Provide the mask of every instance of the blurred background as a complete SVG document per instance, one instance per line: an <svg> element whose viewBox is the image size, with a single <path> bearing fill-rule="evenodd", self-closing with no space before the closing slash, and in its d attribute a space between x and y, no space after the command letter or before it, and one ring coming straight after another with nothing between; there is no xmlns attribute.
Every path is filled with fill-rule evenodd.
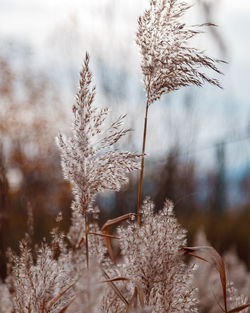
<svg viewBox="0 0 250 313"><path fill-rule="evenodd" d="M56 226L56 218L60 211L63 217L60 227L67 232L70 222L70 205L72 198L69 184L63 180L60 165L60 157L54 139L59 130L69 134L71 125L71 108L78 85L79 72L86 49L90 52L92 69L97 90L96 104L111 107L113 118L126 113L126 126L133 130L119 148L140 152L144 119L145 97L140 70L140 56L135 41L137 19L148 5L147 0L69 0L0 0L0 251L1 278L6 274L6 261L5 252L9 246L18 250L18 244L27 229L28 212L32 209L34 222L34 244L49 236L52 228ZM187 229L189 245L193 244L196 233L203 230L208 240L221 254L232 248L243 263L250 268L250 92L249 88L250 66L249 52L250 48L250 2L246 0L193 0L194 6L187 15L186 22L192 24L211 22L220 26L206 29L207 33L199 37L195 43L201 50L207 50L209 55L225 60L229 63L220 67L225 75L220 78L224 91L207 85L202 88L189 87L168 95L150 107L143 194L152 198L158 211L167 197L174 201L176 214L180 223ZM101 224L107 219L136 210L139 172L130 178L130 184L118 193L106 193L98 196L96 200L101 210Z"/></svg>

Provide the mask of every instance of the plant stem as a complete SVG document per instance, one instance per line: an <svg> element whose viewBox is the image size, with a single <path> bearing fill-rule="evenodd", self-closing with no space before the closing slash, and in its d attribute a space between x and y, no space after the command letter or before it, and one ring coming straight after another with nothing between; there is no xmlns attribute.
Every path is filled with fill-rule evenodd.
<svg viewBox="0 0 250 313"><path fill-rule="evenodd" d="M147 99L145 114L144 124L143 141L142 149L141 168L140 173L139 188L138 193L137 212L137 222L139 228L141 225L140 209L141 207L142 189L143 178L144 170L144 158L146 142L147 129L148 113L149 106L149 102Z"/></svg>
<svg viewBox="0 0 250 313"><path fill-rule="evenodd" d="M87 214L86 211L84 215L85 227L85 241L86 255L86 259L87 269L89 269L89 256L88 241L88 227L87 218Z"/></svg>

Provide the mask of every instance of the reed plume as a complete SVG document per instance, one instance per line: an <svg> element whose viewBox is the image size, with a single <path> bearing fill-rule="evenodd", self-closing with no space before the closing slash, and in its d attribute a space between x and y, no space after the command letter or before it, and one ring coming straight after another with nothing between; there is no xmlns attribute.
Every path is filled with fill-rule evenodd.
<svg viewBox="0 0 250 313"><path fill-rule="evenodd" d="M96 194L105 190L119 190L122 184L128 181L127 174L138 168L138 160L141 155L134 153L117 151L113 146L130 130L122 128L122 125L125 115L121 116L109 126L105 128L105 121L109 112L108 108L99 109L94 105L95 89L92 85L92 74L89 69L89 56L86 52L86 54L82 70L80 73L80 87L76 97L76 102L72 108L74 116L73 127L72 126L73 133L72 137L68 138L60 134L57 138L57 142L61 152L61 161L65 179L71 183L73 191L74 199L72 206L72 220L71 239L76 245L84 234L79 234L79 228L85 233L86 254L88 263L88 228L87 230L88 219L87 214L92 211L92 204ZM80 223L84 224L82 228L78 227Z"/></svg>
<svg viewBox="0 0 250 313"><path fill-rule="evenodd" d="M218 80L209 76L202 69L207 68L221 75L221 71L217 68L217 63L223 61L211 58L197 48L190 46L191 39L201 33L202 26L215 26L212 24L205 24L193 26L186 25L181 19L182 17L190 7L186 1L176 0L151 0L149 9L144 11L144 15L139 17L138 22L138 28L136 36L136 42L140 49L141 59L141 67L146 93L146 104L142 151L141 167L138 196L137 212L138 216L138 225L140 225L140 211L144 165L144 159L146 143L148 113L149 107L153 102L160 99L162 95L177 90L182 87L190 85L202 86L205 81L216 86L221 87Z"/></svg>
<svg viewBox="0 0 250 313"><path fill-rule="evenodd" d="M187 267L183 261L183 254L180 248L186 244L186 231L182 229L175 219L173 212L173 205L170 201L166 201L163 209L154 215L154 204L147 198L142 207L142 223L139 230L137 223L132 223L126 228L120 228L118 233L121 238L121 249L124 260L122 268L124 275L137 283L142 288L144 297L145 305L151 307L151 313L176 312L197 312L197 291L192 285L194 267Z"/></svg>
<svg viewBox="0 0 250 313"><path fill-rule="evenodd" d="M150 7L138 21L137 43L140 47L142 58L141 66L147 95L142 155L134 153L117 151L113 146L130 130L122 127L124 115L106 127L108 112L107 108L99 108L94 105L95 88L92 84L92 75L89 68L89 57L87 53L80 74L80 86L73 109L73 118L72 135L67 137L59 133L57 142L61 152L61 160L64 176L72 185L74 200L72 204L72 224L67 237L57 230L53 230L53 239L50 245L44 241L33 253L30 246L34 229L31 209L29 217L29 234L20 244L20 256L9 253L8 277L4 283L0 283L0 312L11 313L164 313L196 313L198 309L198 298L211 303L204 281L199 284L194 283L196 265L185 264L183 257L188 254L210 264L217 269L217 280L219 272L224 308L219 302L216 308L220 307L224 313L246 312L250 306L246 297L239 294L233 284L227 282L224 262L216 250L208 246L186 247L186 232L178 223L173 212L173 203L166 201L162 210L155 213L153 203L147 198L140 211L148 112L149 106L164 94L188 85L202 86L204 82L220 87L219 81L209 76L201 70L205 67L220 74L216 65L219 61L209 57L203 52L189 46L190 39L201 33L201 26L188 26L181 22L181 17L189 8L185 1L175 0L151 0ZM99 209L93 205L96 194L105 190L119 190L122 184L127 182L127 174L139 168L138 161L141 157L141 168L138 198L138 222L133 221L135 214L131 213L108 221L100 228L98 222ZM121 258L117 261L112 254L111 238L120 241ZM127 225L118 228L118 236L109 234L109 227L126 221ZM206 271L200 267L203 272L212 278L210 270ZM199 295L196 286L205 292ZM85 241L85 248L80 244ZM210 305L212 312L215 307ZM206 257L201 257L202 251ZM243 272L244 280L247 275Z"/></svg>

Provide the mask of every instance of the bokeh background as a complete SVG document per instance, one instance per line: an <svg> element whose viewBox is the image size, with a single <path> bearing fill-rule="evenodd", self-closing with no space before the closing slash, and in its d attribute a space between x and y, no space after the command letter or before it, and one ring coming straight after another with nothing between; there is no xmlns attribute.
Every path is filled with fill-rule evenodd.
<svg viewBox="0 0 250 313"><path fill-rule="evenodd" d="M56 226L56 218L61 211L63 219L59 227L67 232L70 222L70 205L72 198L69 184L63 180L60 165L60 157L54 139L59 131L70 132L71 122L71 108L77 88L79 72L86 49L90 53L92 69L97 90L96 103L110 106L114 117L127 113L126 126L134 129L121 144L122 149L140 152L144 118L145 97L140 70L140 57L135 38L138 17L148 5L147 0L20 0L0 0L0 250L1 277L6 276L5 252L9 246L18 250L18 242L24 237L29 213L32 209L34 221L34 244L49 236L52 228ZM202 88L186 88L168 95L150 107L145 174L143 194L152 198L157 209L161 208L166 197L174 201L176 213L181 224L187 229L189 244L193 244L196 232L203 229L211 244L221 253L233 248L241 260L250 268L250 91L249 87L250 67L250 2L246 0L192 0L194 6L187 15L185 22L191 24L213 22L219 26L210 28L194 42L198 47L213 56L228 61L221 68L225 75L220 78L224 91L207 85ZM130 184L118 193L104 193L95 200L101 209L101 224L108 218L134 211L136 206L138 183L138 172L130 178Z"/></svg>

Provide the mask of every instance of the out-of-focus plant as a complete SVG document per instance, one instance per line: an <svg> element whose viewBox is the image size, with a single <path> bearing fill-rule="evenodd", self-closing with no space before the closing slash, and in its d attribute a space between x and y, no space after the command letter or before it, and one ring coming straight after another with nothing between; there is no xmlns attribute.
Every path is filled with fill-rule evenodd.
<svg viewBox="0 0 250 313"><path fill-rule="evenodd" d="M223 294L221 291L221 287L218 280L218 276L215 269L212 265L208 265L201 261L198 261L198 268L195 274L195 278L194 283L197 287L199 291L199 297L200 301L199 306L200 312L207 312L214 313L218 311L217 303L223 303ZM226 264L228 280L227 286L228 290L228 296L231 307L242 306L247 303L247 298L249 289L250 279L250 274L242 262L238 258L234 251L231 250L226 252L223 256L225 264ZM196 235L194 245L201 246L208 246L209 244L203 231L199 230Z"/></svg>
<svg viewBox="0 0 250 313"><path fill-rule="evenodd" d="M1 42L0 63L1 68L0 77L0 149L1 187L0 191L1 199L0 211L1 237L1 275L5 274L4 251L8 246L17 247L17 242L23 237L25 229L25 221L24 217L28 203L33 206L35 219L35 228L34 241L40 241L45 234L47 235L55 217L59 210L65 211L65 217L69 214L68 206L71 198L68 186L63 180L58 163L59 157L53 143L59 125L64 119L64 110L60 108L61 100L52 79L40 69L35 68L28 50L19 43ZM16 49L21 54L15 54Z"/></svg>

